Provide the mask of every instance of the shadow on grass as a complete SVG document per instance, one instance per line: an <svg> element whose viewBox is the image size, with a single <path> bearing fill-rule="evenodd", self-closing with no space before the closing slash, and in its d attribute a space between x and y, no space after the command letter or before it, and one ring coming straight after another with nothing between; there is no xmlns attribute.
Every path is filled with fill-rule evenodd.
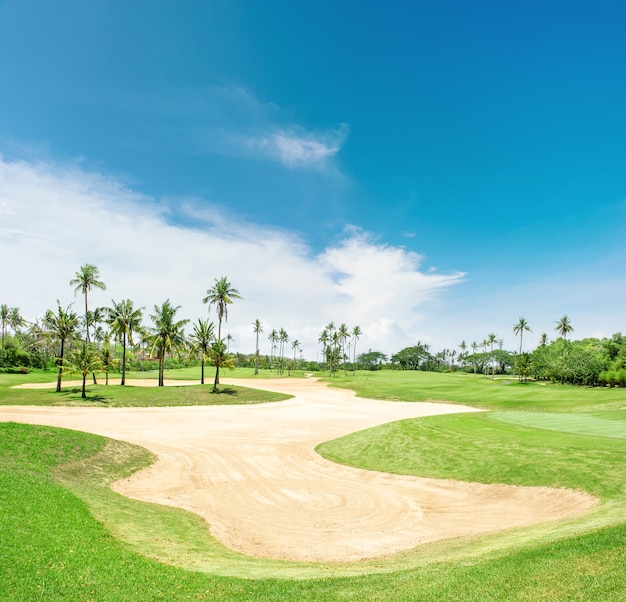
<svg viewBox="0 0 626 602"><path fill-rule="evenodd" d="M238 394L237 390L232 388L233 387L228 387L224 388L219 388L215 391L212 391L213 394L221 394L233 396L237 396Z"/></svg>
<svg viewBox="0 0 626 602"><path fill-rule="evenodd" d="M77 388L64 389L57 393L55 391L55 395L59 395L74 402L93 403L98 403L108 405L111 398L100 394L89 394L88 392L86 397L82 397L82 387L75 387Z"/></svg>

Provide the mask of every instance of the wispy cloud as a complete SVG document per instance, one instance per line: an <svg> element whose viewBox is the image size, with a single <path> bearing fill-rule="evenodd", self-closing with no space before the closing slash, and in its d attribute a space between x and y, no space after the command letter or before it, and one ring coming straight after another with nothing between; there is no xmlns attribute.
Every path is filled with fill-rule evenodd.
<svg viewBox="0 0 626 602"><path fill-rule="evenodd" d="M190 198L181 203L189 218L197 223L193 229L172 223L168 218L168 205L177 203L172 199L156 202L113 179L75 167L26 162L0 161L0 206L11 207L3 216L3 230L0 234L0 256L11 259L1 262L2 302L19 307L29 319L41 314L59 298L70 303L74 298L69 282L77 268L87 262L98 265L108 290L94 292L93 304L109 305L111 299L132 298L138 306L151 308L169 297L191 320L207 314L207 307L200 302L215 279L226 275L245 297L229 314L229 331L235 336L235 348L249 352L255 347L251 324L257 318L263 320L267 331L284 326L293 338L300 339L308 356L315 357L317 338L322 327L331 320L364 329L363 346L390 352L412 341L422 313L435 298L463 278L461 274L442 275L421 270L421 257L404 249L381 244L356 228L346 232L343 238L317 255L293 233L241 221L221 208L201 209Z"/></svg>
<svg viewBox="0 0 626 602"><path fill-rule="evenodd" d="M308 132L299 127L291 130L278 130L266 133L262 133L255 137L247 137L247 144L253 154L259 157L277 161L291 168L313 168L318 169L327 165L330 160L339 152L348 135L349 129L346 124L341 124L337 129L329 132Z"/></svg>

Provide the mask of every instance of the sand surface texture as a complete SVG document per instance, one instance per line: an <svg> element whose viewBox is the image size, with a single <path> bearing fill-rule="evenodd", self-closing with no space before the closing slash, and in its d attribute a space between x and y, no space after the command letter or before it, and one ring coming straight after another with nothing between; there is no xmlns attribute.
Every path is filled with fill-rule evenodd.
<svg viewBox="0 0 626 602"><path fill-rule="evenodd" d="M132 498L184 508L205 518L213 535L230 548L250 555L307 561L351 561L389 554L443 538L488 533L579 514L597 502L585 493L549 488L488 485L394 475L345 467L322 459L313 449L317 444L362 429L405 418L476 411L469 407L440 403L385 402L358 398L350 391L333 389L312 379L233 380L223 382L294 394L294 400L258 405L155 408L1 407L0 420L57 426L94 433L140 445L154 452L159 458L154 465L114 485L115 490Z"/></svg>

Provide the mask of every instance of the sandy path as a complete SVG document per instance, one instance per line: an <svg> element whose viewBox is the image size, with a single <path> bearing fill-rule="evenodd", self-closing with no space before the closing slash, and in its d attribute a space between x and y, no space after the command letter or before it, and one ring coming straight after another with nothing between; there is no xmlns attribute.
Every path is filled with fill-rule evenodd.
<svg viewBox="0 0 626 602"><path fill-rule="evenodd" d="M116 491L137 499L185 508L206 518L214 536L228 546L245 554L308 561L342 561L369 558L415 547L422 543L458 536L493 532L579 514L595 504L595 499L584 493L546 488L526 488L396 476L341 466L327 461L314 452L316 444L356 431L398 419L477 410L453 404L383 402L358 398L350 391L332 389L311 379L250 380L224 378L224 382L288 393L297 397L284 402L247 406L152 408L73 408L17 406L0 408L0 420L59 426L103 435L145 446L160 458L154 465L113 486Z"/></svg>

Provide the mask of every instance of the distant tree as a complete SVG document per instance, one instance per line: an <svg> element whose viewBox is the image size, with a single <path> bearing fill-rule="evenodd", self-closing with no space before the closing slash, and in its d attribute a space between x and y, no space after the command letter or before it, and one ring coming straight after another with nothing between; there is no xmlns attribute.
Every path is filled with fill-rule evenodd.
<svg viewBox="0 0 626 602"><path fill-rule="evenodd" d="M94 288L106 290L106 286L100 279L99 269L95 265L89 264L84 264L76 273L74 279L70 280L70 285L75 286L74 293L76 294L79 292L84 295L85 307L84 321L86 332L86 341L90 342L88 310L88 292Z"/></svg>
<svg viewBox="0 0 626 602"><path fill-rule="evenodd" d="M300 343L300 341L296 339L292 341L293 359L293 368L295 369L297 364L296 355L299 350L301 350Z"/></svg>
<svg viewBox="0 0 626 602"><path fill-rule="evenodd" d="M192 349L200 354L201 360L201 384L205 384L205 359L209 357L212 343L215 339L214 324L207 319L199 318L197 322L193 325L193 332L191 336L192 345Z"/></svg>
<svg viewBox="0 0 626 602"><path fill-rule="evenodd" d="M350 336L350 332L346 324L342 323L338 330L339 337L341 345L341 351L342 361L344 368L344 376L346 373L346 355L345 351L346 343Z"/></svg>
<svg viewBox="0 0 626 602"><path fill-rule="evenodd" d="M525 318L520 317L517 324L514 325L513 330L514 334L520 336L520 347L519 354L522 355L523 345L523 335L524 331L532 332Z"/></svg>
<svg viewBox="0 0 626 602"><path fill-rule="evenodd" d="M279 348L279 374L282 374L284 370L285 356L285 350L284 352L285 345L289 340L289 336L286 330L281 327L278 334Z"/></svg>
<svg viewBox="0 0 626 602"><path fill-rule="evenodd" d="M361 329L358 325L353 327L352 333L353 345L353 375L356 370L356 348L357 342L359 338L363 334Z"/></svg>
<svg viewBox="0 0 626 602"><path fill-rule="evenodd" d="M175 316L180 306L174 307L168 299L160 306L154 305L154 313L149 316L153 319L154 326L149 329L152 345L151 353L156 351L159 362L159 367L158 386L164 386L164 361L166 354L176 350L180 350L184 345L184 335L183 331L184 327L190 320L186 319L176 321Z"/></svg>
<svg viewBox="0 0 626 602"><path fill-rule="evenodd" d="M274 328L269 334L268 338L271 344L270 361L270 368L272 369L274 362L275 356L276 344L278 341L279 336L277 331Z"/></svg>
<svg viewBox="0 0 626 602"><path fill-rule="evenodd" d="M128 299L118 303L112 300L112 307L105 309L107 316L107 321L113 332L122 342L122 370L121 385L125 386L126 362L126 356L127 342L134 346L133 337L133 333L141 333L141 324L143 308L135 308L132 300Z"/></svg>
<svg viewBox="0 0 626 602"><path fill-rule="evenodd" d="M203 299L203 303L207 303L215 306L218 316L218 341L222 341L221 334L222 319L227 323L228 311L228 305L232 304L234 299L242 299L238 290L233 287L226 277L215 279L214 286L207 290L207 296ZM218 353L213 391L217 391L217 387L219 380L220 359L223 355Z"/></svg>
<svg viewBox="0 0 626 602"><path fill-rule="evenodd" d="M370 350L369 352L359 355L358 360L360 366L364 369L372 371L378 370L387 362L387 357L384 353Z"/></svg>
<svg viewBox="0 0 626 602"><path fill-rule="evenodd" d="M478 345L476 342L472 342L471 345L473 353L474 374L476 374L477 369L476 352L477 354Z"/></svg>
<svg viewBox="0 0 626 602"><path fill-rule="evenodd" d="M62 308L58 300L56 313L51 310L46 311L44 321L45 325L52 337L58 341L60 349L58 359L58 374L57 379L56 392L60 392L61 390L65 351L66 344L70 343L78 338L80 323L80 318L75 312L71 311L71 304L66 308Z"/></svg>
<svg viewBox="0 0 626 602"><path fill-rule="evenodd" d="M574 330L572 326L569 318L567 315L563 315L561 319L555 322L558 325L554 328L558 333L564 340L564 344L567 340L567 335ZM565 354L565 344L563 348L563 354Z"/></svg>
<svg viewBox="0 0 626 602"><path fill-rule="evenodd" d="M255 369L254 374L257 375L259 374L259 334L263 332L261 319L256 319L253 325L253 331L256 335L255 358Z"/></svg>
<svg viewBox="0 0 626 602"><path fill-rule="evenodd" d="M492 379L495 379L495 369L496 371L494 358L493 356L494 350L493 346L497 341L497 336L493 333L489 333L487 339L487 343L490 344L491 348L491 353L492 359L491 357L492 369Z"/></svg>

